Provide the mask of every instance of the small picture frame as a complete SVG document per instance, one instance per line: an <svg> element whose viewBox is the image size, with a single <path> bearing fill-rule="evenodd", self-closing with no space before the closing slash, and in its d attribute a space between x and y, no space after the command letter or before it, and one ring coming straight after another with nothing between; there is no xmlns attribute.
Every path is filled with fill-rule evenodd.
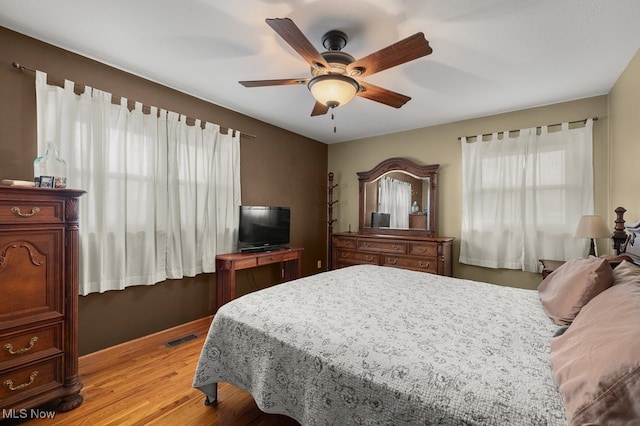
<svg viewBox="0 0 640 426"><path fill-rule="evenodd" d="M54 188L54 177L52 176L40 176L40 179L39 186L45 188Z"/></svg>

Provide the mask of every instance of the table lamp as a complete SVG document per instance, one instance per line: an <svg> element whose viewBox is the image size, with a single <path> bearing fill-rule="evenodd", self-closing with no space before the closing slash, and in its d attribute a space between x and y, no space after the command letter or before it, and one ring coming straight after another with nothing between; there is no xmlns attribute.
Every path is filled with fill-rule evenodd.
<svg viewBox="0 0 640 426"><path fill-rule="evenodd" d="M580 219L574 236L577 238L590 238L590 248L589 255L597 256L597 252L595 242L595 238L605 238L610 237L611 233L607 227L602 217L598 215L583 215Z"/></svg>

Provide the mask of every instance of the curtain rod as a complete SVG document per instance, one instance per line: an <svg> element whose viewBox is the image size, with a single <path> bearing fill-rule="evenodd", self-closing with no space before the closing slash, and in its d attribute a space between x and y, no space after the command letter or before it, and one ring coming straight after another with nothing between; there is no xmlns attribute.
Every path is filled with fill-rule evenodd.
<svg viewBox="0 0 640 426"><path fill-rule="evenodd" d="M25 71L36 72L36 70L31 68L26 67L16 62L11 62L12 67L19 71ZM136 102L126 97L112 93L112 97L118 100L124 98L128 100L128 102ZM254 138L257 136L250 134L246 133L236 130L239 133L243 136ZM62 87L64 86L60 81L51 80L57 85ZM196 118L186 117L188 121L192 121L195 122ZM152 108L149 106L143 104L143 108ZM84 88L87 85L82 84L78 84ZM226 129L228 132L230 128L227 127ZM221 129L225 129L225 128L221 126Z"/></svg>
<svg viewBox="0 0 640 426"><path fill-rule="evenodd" d="M572 121L567 124L576 124L581 123L586 124L587 119L582 119L580 120ZM563 123L555 123L557 124L553 124L547 125L548 127L557 126L561 125ZM492 133L481 134L482 138L483 137L492 135ZM474 135L472 136L466 136L466 138L477 138L478 136L479 135ZM597 121L598 117L596 116L591 118L593 121ZM520 131L518 130L509 130L508 133ZM457 137L458 141L461 141L462 137ZM507 131L500 131L502 132L497 132L500 133L504 133ZM538 129L542 126L537 126L536 129Z"/></svg>

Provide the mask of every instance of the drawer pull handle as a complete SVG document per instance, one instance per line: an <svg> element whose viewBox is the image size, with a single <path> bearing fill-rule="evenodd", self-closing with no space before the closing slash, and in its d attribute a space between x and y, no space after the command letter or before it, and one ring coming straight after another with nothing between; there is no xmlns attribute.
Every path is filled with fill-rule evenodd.
<svg viewBox="0 0 640 426"><path fill-rule="evenodd" d="M395 259L389 258L388 261L388 263L393 265L397 264L397 259Z"/></svg>
<svg viewBox="0 0 640 426"><path fill-rule="evenodd" d="M368 261L373 261L374 259L374 257L372 256L367 256L369 255L365 256L365 260Z"/></svg>
<svg viewBox="0 0 640 426"><path fill-rule="evenodd" d="M344 258L348 258L350 257L350 253L341 253L341 257Z"/></svg>
<svg viewBox="0 0 640 426"><path fill-rule="evenodd" d="M32 208L30 213L23 213L21 212L19 207L12 207L10 211L21 217L30 217L40 212L40 208L38 207L34 207Z"/></svg>
<svg viewBox="0 0 640 426"><path fill-rule="evenodd" d="M429 262L419 262L419 266L423 268L429 268L430 266Z"/></svg>
<svg viewBox="0 0 640 426"><path fill-rule="evenodd" d="M393 250L399 250L400 248L400 246L396 245L394 245L392 246Z"/></svg>
<svg viewBox="0 0 640 426"><path fill-rule="evenodd" d="M423 252L423 253L427 251L427 248L425 247L419 247L419 251Z"/></svg>
<svg viewBox="0 0 640 426"><path fill-rule="evenodd" d="M364 242L363 245L365 247L370 247L370 244L368 242Z"/></svg>
<svg viewBox="0 0 640 426"><path fill-rule="evenodd" d="M35 336L31 338L29 342L29 346L21 349L14 350L12 344L8 343L4 345L4 349L10 353L8 354L15 355L19 355L31 350L38 341L38 338L39 337Z"/></svg>
<svg viewBox="0 0 640 426"><path fill-rule="evenodd" d="M5 387L9 388L9 390L14 391L18 391L23 389L31 385L39 374L37 370L31 373L29 382L25 383L15 386L12 380L7 380L3 383Z"/></svg>

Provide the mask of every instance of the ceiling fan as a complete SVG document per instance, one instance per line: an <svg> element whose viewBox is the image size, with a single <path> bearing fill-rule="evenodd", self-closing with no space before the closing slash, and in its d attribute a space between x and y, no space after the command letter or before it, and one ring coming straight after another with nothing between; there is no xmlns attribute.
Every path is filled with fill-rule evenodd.
<svg viewBox="0 0 640 426"><path fill-rule="evenodd" d="M329 109L344 105L357 95L398 109L412 98L365 82L359 79L430 54L432 50L422 31L355 61L350 54L342 51L348 41L347 35L342 31L334 30L327 32L322 38L322 44L328 50L320 54L290 18L275 18L265 20L311 67L311 78L306 78L242 81L238 82L246 87L255 87L306 84L316 101L310 116L326 114Z"/></svg>

